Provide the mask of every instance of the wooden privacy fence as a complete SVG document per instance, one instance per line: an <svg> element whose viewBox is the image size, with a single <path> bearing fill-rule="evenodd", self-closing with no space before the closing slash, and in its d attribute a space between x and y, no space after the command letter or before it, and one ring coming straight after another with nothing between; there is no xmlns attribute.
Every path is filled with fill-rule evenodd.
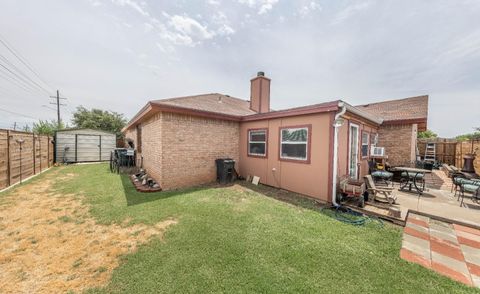
<svg viewBox="0 0 480 294"><path fill-rule="evenodd" d="M467 154L476 153L477 155L474 161L474 166L477 173L480 173L480 139L464 141L458 141L451 139L436 138L434 139L418 139L417 144L419 155L423 158L425 154L426 143L436 143L436 160L440 162L449 164L455 166L459 168L463 168L464 161L463 157Z"/></svg>
<svg viewBox="0 0 480 294"><path fill-rule="evenodd" d="M417 139L417 145L419 154L422 159L425 155L426 143L435 143L436 145L435 150L436 148L436 160L440 162L449 164L450 165L456 165L456 148L457 142L456 140L439 138L433 139Z"/></svg>
<svg viewBox="0 0 480 294"><path fill-rule="evenodd" d="M43 135L36 135L32 133L8 130L0 130L0 189L5 188L42 171L52 166L54 157L53 154L54 150L52 142L52 137Z"/></svg>

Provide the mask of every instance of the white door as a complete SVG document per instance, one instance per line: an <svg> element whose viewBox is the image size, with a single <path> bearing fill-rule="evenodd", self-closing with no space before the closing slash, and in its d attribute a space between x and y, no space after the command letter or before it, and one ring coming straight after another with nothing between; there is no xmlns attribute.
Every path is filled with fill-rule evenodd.
<svg viewBox="0 0 480 294"><path fill-rule="evenodd" d="M349 133L349 161L348 159L349 165L349 174L350 178L354 179L358 179L358 161L359 143L358 145L359 139L359 129L358 125L352 124L350 124Z"/></svg>

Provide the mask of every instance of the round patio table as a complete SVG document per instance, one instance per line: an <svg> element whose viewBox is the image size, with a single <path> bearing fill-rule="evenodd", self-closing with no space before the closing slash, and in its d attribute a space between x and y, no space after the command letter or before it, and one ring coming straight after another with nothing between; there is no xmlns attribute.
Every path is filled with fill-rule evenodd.
<svg viewBox="0 0 480 294"><path fill-rule="evenodd" d="M416 192L420 195L422 195L425 189L425 174L433 172L430 170L416 168L404 167L395 167L395 170L401 171L407 173L406 180L400 184L400 190L404 191L408 189L408 191L412 192L412 188L415 188ZM423 183L419 186L417 181L420 177L421 178ZM411 175L414 174L413 176Z"/></svg>

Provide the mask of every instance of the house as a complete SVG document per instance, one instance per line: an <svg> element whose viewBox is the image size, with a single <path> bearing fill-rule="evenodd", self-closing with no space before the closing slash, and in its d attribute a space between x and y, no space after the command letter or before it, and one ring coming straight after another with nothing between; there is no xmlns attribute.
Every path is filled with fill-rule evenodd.
<svg viewBox="0 0 480 294"><path fill-rule="evenodd" d="M137 162L166 190L192 186L214 181L216 177L215 158L233 158L236 162L236 169L241 176L255 175L260 177L260 183L296 192L328 202L333 202L338 180L343 176L359 179L368 173L368 162L371 148L386 140L380 136L387 132L391 122L374 112L368 106L356 107L340 100L276 111L270 109L270 88L271 80L261 72L251 80L250 101L216 93L150 101L132 119L123 130L127 141L137 149Z"/></svg>
<svg viewBox="0 0 480 294"><path fill-rule="evenodd" d="M361 109L373 115L383 118L383 122L379 129L379 145L385 147L385 152L389 156L388 160L390 164L397 166L406 165L416 161L417 151L417 132L427 131L428 105L428 95L420 96L363 105L357 106L357 108ZM402 145L397 143L402 141Z"/></svg>

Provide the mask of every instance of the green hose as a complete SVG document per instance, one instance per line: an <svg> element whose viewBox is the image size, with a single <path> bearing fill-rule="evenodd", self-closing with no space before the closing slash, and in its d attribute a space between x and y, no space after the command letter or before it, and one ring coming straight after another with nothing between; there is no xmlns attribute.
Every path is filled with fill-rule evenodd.
<svg viewBox="0 0 480 294"><path fill-rule="evenodd" d="M322 211L329 210L333 212L334 210L334 218L342 222L358 226L364 225L371 222L376 224L380 227L383 227L383 222L379 218L367 216L361 213L355 211L347 207L343 206L334 206L322 208Z"/></svg>

